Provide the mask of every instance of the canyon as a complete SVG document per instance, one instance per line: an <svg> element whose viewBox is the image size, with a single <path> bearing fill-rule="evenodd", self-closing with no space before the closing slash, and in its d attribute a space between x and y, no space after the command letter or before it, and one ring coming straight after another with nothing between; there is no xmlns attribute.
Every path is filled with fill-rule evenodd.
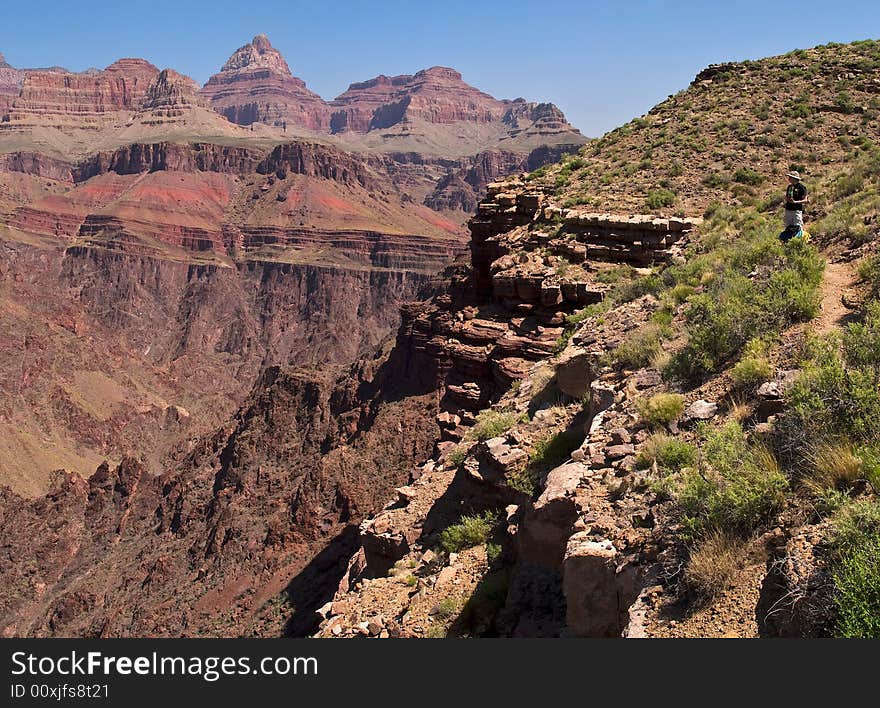
<svg viewBox="0 0 880 708"><path fill-rule="evenodd" d="M856 265L877 257L877 149L867 137L877 131L878 44L831 45L754 62L708 67L683 91L600 139L585 141L554 105L495 100L444 67L356 83L332 102L310 91L264 35L256 36L201 88L184 75L131 58L87 74L0 67L6 113L0 125L0 335L0 552L0 632L3 636L522 637L825 636L834 632L833 563L827 532L837 510L875 503L876 489L862 479L821 494L802 482L816 461L800 462L783 437L798 413L789 396L820 365L807 361L810 339L845 328L877 291L856 278ZM817 185L810 242L779 243L775 230L780 154L801 159ZM778 85L813 98L793 109ZM761 114L762 131L743 130Z"/></svg>
<svg viewBox="0 0 880 708"><path fill-rule="evenodd" d="M365 81L330 103L309 91L264 34L237 50L203 88L184 74L129 57L100 70L16 69L0 58L0 400L0 483L3 487L3 557L7 561L1 614L2 634L87 636L299 634L313 626L311 613L287 617L287 602L308 607L336 575L326 569L347 559L357 538L354 523L380 506L416 460L431 453L436 431L436 381L395 345L404 304L441 292L468 250L464 222L489 181L501 173L543 165L586 142L554 106L496 100L464 83L457 71L434 68L392 81L396 90L378 94ZM35 528L49 519L58 533L43 534Z"/></svg>

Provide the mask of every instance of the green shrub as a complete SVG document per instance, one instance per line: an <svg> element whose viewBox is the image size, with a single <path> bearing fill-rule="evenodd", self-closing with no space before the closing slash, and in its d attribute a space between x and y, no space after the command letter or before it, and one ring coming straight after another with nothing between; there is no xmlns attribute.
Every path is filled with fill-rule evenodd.
<svg viewBox="0 0 880 708"><path fill-rule="evenodd" d="M669 294L673 301L677 305L686 301L695 291L694 287L685 283L678 283L670 290Z"/></svg>
<svg viewBox="0 0 880 708"><path fill-rule="evenodd" d="M676 202L676 193L668 189L652 190L647 195L645 203L647 208L652 209L658 209L671 206Z"/></svg>
<svg viewBox="0 0 880 708"><path fill-rule="evenodd" d="M503 550L501 544L487 543L486 547L487 563L491 566L495 565L501 558Z"/></svg>
<svg viewBox="0 0 880 708"><path fill-rule="evenodd" d="M685 313L688 341L684 348L674 356L666 373L671 376L692 380L716 371L727 361L740 352L746 343L753 339L775 333L791 323L809 320L818 313L819 299L818 286L821 280L824 264L813 246L793 241L783 247L770 231L762 230L752 238L721 248L716 258L727 265L708 283L707 292L691 297ZM716 224L730 215L720 208L711 217ZM751 277L747 275L763 264L767 272L761 277Z"/></svg>
<svg viewBox="0 0 880 708"><path fill-rule="evenodd" d="M771 451L763 446L751 447L747 445L741 426L737 423L730 423L719 430L708 434L702 449L707 463L707 470L686 470L678 475L671 486L671 492L677 506L685 536L699 538L716 531L745 537L772 520L781 508L789 484Z"/></svg>
<svg viewBox="0 0 880 708"><path fill-rule="evenodd" d="M834 513L830 520L830 531L828 537L829 544L837 555L845 555L851 553L871 538L880 534L880 505L875 500L863 498L851 502L843 506Z"/></svg>
<svg viewBox="0 0 880 708"><path fill-rule="evenodd" d="M834 602L836 613L835 632L839 637L854 638L880 638L880 535L875 534L862 542L850 552L843 555L834 566L833 578L835 589Z"/></svg>
<svg viewBox="0 0 880 708"><path fill-rule="evenodd" d="M434 613L437 618L441 620L447 620L452 618L459 612L460 602L457 598L450 597L442 599L437 605Z"/></svg>
<svg viewBox="0 0 880 708"><path fill-rule="evenodd" d="M880 301L870 301L866 306L863 322L850 323L844 331L843 340L844 355L848 365L873 372L875 380L880 382Z"/></svg>
<svg viewBox="0 0 880 708"><path fill-rule="evenodd" d="M644 469L649 467L656 461L659 470L664 473L675 473L686 467L691 466L697 461L697 449L688 442L667 435L663 433L655 433L646 442L636 459L636 464L639 469Z"/></svg>
<svg viewBox="0 0 880 708"><path fill-rule="evenodd" d="M763 175L755 170L750 168L740 168L733 174L733 181L743 184L754 186L760 185L764 180Z"/></svg>
<svg viewBox="0 0 880 708"><path fill-rule="evenodd" d="M658 325L649 323L636 331L626 339L615 349L609 355L609 362L620 368L631 368L636 369L648 366L653 358L660 350L664 336L668 334L668 329Z"/></svg>
<svg viewBox="0 0 880 708"><path fill-rule="evenodd" d="M822 438L846 439L862 444L871 444L880 437L880 390L877 367L880 354L880 308L871 307L872 312L862 324L849 325L844 335L843 358L839 352L838 338L832 337L811 342L808 359L803 363L801 374L786 393L788 408L777 428L781 447L796 462L803 461L803 450Z"/></svg>
<svg viewBox="0 0 880 708"><path fill-rule="evenodd" d="M446 457L446 461L450 464L456 467L460 466L466 458L469 451L469 446L465 444L458 445L449 452Z"/></svg>
<svg viewBox="0 0 880 708"><path fill-rule="evenodd" d="M467 432L466 439L471 440L485 440L499 436L504 433L520 420L520 416L514 412L487 409L478 414L474 426Z"/></svg>
<svg viewBox="0 0 880 708"><path fill-rule="evenodd" d="M459 522L444 529L441 534L440 541L441 548L448 553L459 552L464 549L476 546L486 542L498 520L497 514L485 511L482 515L464 516L460 518Z"/></svg>
<svg viewBox="0 0 880 708"><path fill-rule="evenodd" d="M859 276L862 281L867 283L870 287L872 297L877 297L880 293L880 256L875 255L867 257L859 262L858 271Z"/></svg>
<svg viewBox="0 0 880 708"><path fill-rule="evenodd" d="M681 395L673 393L659 393L647 399L641 399L637 404L640 415L649 426L656 427L667 425L677 419L682 414L684 407L684 399Z"/></svg>
<svg viewBox="0 0 880 708"><path fill-rule="evenodd" d="M759 356L747 356L742 359L732 368L730 372L733 383L737 388L744 389L753 389L770 379L773 374L773 368L766 358Z"/></svg>

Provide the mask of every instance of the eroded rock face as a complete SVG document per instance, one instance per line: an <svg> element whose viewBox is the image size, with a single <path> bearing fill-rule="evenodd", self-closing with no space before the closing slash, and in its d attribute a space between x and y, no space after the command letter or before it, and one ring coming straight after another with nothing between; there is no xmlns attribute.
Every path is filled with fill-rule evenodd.
<svg viewBox="0 0 880 708"><path fill-rule="evenodd" d="M220 71L209 79L202 92L213 108L232 122L241 125L249 125L256 122L283 128L300 127L322 132L329 127L329 108L321 97L309 90L301 79L293 76L284 58L270 43L266 35L257 35L252 41L236 50Z"/></svg>
<svg viewBox="0 0 880 708"><path fill-rule="evenodd" d="M11 636L235 636L302 632L326 592L333 590L347 568L360 518L374 509L404 480L414 461L428 456L436 436L434 398L411 386L396 402L384 399L388 378L399 381L398 364L392 357L337 380L273 367L265 371L231 427L201 438L191 452L160 476L150 476L140 462L125 458L119 466L102 465L87 482L75 475L60 474L46 496L29 501L7 490L0 491L4 595L0 611L0 634ZM292 616L276 610L287 597L297 610Z"/></svg>
<svg viewBox="0 0 880 708"><path fill-rule="evenodd" d="M487 123L500 120L505 113L506 104L466 84L458 71L445 67L433 67L410 75L388 77L383 75L367 81L353 84L330 104L334 110L331 120L331 130L338 133L347 130L362 132L389 127L405 120L419 120L431 123L447 123L460 122Z"/></svg>
<svg viewBox="0 0 880 708"><path fill-rule="evenodd" d="M0 120L2 120L15 98L19 95L24 77L24 72L16 69L6 61L2 53L0 53Z"/></svg>
<svg viewBox="0 0 880 708"><path fill-rule="evenodd" d="M171 69L165 69L158 74L147 90L143 103L143 109L164 109L177 108L199 104L198 93L200 87L194 80Z"/></svg>
<svg viewBox="0 0 880 708"><path fill-rule="evenodd" d="M127 58L119 60L101 71L72 73L61 70L25 70L20 94L13 102L4 127L18 129L35 126L89 128L101 128L102 119L114 113L138 110L149 88L160 72L157 68L143 59Z"/></svg>

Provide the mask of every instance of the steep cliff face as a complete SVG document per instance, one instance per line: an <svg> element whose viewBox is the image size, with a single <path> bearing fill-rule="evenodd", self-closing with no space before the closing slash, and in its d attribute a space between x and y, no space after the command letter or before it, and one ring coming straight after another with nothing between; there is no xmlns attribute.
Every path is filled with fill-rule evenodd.
<svg viewBox="0 0 880 708"><path fill-rule="evenodd" d="M457 227L421 205L375 198L390 179L383 167L327 146L288 143L271 151L206 144L138 144L96 155L76 165L22 153L8 156L7 165L20 188L43 173L66 179L24 204L12 204L0 236L4 306L0 312L7 337L8 381L24 379L2 391L6 413L4 443L0 447L5 483L29 495L43 489L50 471L61 466L88 476L104 455L116 460L127 451L143 451L147 470L158 472L179 446L228 419L265 365L347 365L374 347L397 327L399 305L415 297L464 246Z"/></svg>
<svg viewBox="0 0 880 708"><path fill-rule="evenodd" d="M8 118L0 127L15 129L38 126L98 129L116 113L136 110L143 100L149 87L159 73L156 67L143 59L121 59L101 71L75 74L59 70L29 70L25 72L20 93L9 109Z"/></svg>
<svg viewBox="0 0 880 708"><path fill-rule="evenodd" d="M138 461L125 459L116 467L101 466L88 481L60 472L45 498L30 502L3 490L2 542L4 594L0 611L3 635L58 636L221 636L299 634L313 626L315 606L342 576L355 536L353 526L406 478L412 462L430 453L436 433L434 397L401 377L395 358L370 364L335 381L326 375L268 368L231 426L201 440L175 467L155 478ZM34 556L38 563L26 566L13 559Z"/></svg>
<svg viewBox="0 0 880 708"><path fill-rule="evenodd" d="M16 69L5 60L4 56L0 52L0 121L3 120L14 99L19 95L24 77L24 72Z"/></svg>
<svg viewBox="0 0 880 708"><path fill-rule="evenodd" d="M404 121L421 120L431 123L471 122L486 123L498 120L504 115L505 104L466 84L458 72L447 67L434 67L409 75L389 77L383 75L367 81L353 84L330 104L334 110L331 119L331 131L338 132L349 130L359 132L387 128Z"/></svg>
<svg viewBox="0 0 880 708"><path fill-rule="evenodd" d="M203 94L215 110L232 122L243 125L259 122L285 129L299 127L322 132L329 126L329 109L321 97L307 89L304 82L293 75L281 54L273 48L265 35L257 35L252 42L239 48L224 65L219 73L211 77L203 89Z"/></svg>

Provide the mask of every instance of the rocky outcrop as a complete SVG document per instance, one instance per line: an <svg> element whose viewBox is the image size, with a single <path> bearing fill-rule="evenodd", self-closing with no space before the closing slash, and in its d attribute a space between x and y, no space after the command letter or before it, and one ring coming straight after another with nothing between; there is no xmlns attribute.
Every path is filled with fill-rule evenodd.
<svg viewBox="0 0 880 708"><path fill-rule="evenodd" d="M266 35L257 35L252 42L239 48L224 65L219 73L212 76L202 90L202 94L214 109L233 123L248 125L258 122L284 129L297 127L317 131L325 131L329 126L329 109L321 97L307 89L304 82L293 75L281 54L272 47Z"/></svg>
<svg viewBox="0 0 880 708"><path fill-rule="evenodd" d="M262 174L278 173L283 174L290 173L332 180L349 185L356 184L369 189L376 187L376 181L365 162L354 155L329 146L303 142L297 142L278 146L257 166L256 171Z"/></svg>
<svg viewBox="0 0 880 708"><path fill-rule="evenodd" d="M534 170L546 164L558 161L564 154L576 152L579 146L575 144L538 148L528 153L515 152L498 149L484 151L472 157L461 160L466 164L458 169L448 172L437 184L433 191L425 199L425 204L435 210L461 210L471 214L476 210L478 204L484 197L488 184L501 177L515 173Z"/></svg>
<svg viewBox="0 0 880 708"><path fill-rule="evenodd" d="M460 72L446 67L433 67L418 72L414 75L380 76L368 81L352 84L347 91L330 103L332 108L331 131L338 132L349 130L360 132L387 128L405 121L423 121L429 123L449 123L458 122L487 123L500 120L505 113L505 104L463 82Z"/></svg>
<svg viewBox="0 0 880 708"><path fill-rule="evenodd" d="M98 152L79 163L73 171L73 180L78 183L87 181L91 178L111 172L122 175L162 171L189 172L201 171L237 175L253 172L264 158L265 152L258 149L197 142L186 144L161 142L157 143L134 143L112 151Z"/></svg>
<svg viewBox="0 0 880 708"><path fill-rule="evenodd" d="M15 98L19 95L24 77L24 72L16 69L7 62L1 52L0 55L0 123L4 117Z"/></svg>
<svg viewBox="0 0 880 708"><path fill-rule="evenodd" d="M573 534L568 540L564 560L563 584L567 610L566 621L568 635L579 637L620 637L628 619L628 609L637 596L639 590L630 578L621 577L618 571L618 554L611 541L597 541L586 532Z"/></svg>
<svg viewBox="0 0 880 708"><path fill-rule="evenodd" d="M6 121L0 124L0 128L20 129L38 126L101 129L104 120L114 113L135 111L141 106L149 88L160 72L156 67L143 59L121 59L103 70L75 73L53 70L26 70L20 94L13 102Z"/></svg>
<svg viewBox="0 0 880 708"><path fill-rule="evenodd" d="M13 172L70 183L74 181L74 176L76 172L76 167L67 161L50 157L40 153L27 151L19 151L0 154L0 172Z"/></svg>

